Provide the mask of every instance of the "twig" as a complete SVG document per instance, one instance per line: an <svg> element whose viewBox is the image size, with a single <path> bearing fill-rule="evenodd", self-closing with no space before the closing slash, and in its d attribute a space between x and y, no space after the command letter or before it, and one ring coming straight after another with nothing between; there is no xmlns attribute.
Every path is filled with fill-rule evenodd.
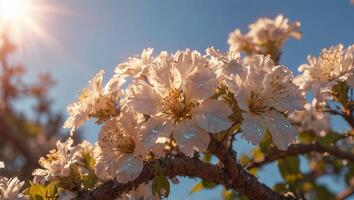
<svg viewBox="0 0 354 200"><path fill-rule="evenodd" d="M336 196L336 200L344 200L348 198L349 197L354 194L354 189L353 187L349 187L345 189Z"/></svg>
<svg viewBox="0 0 354 200"><path fill-rule="evenodd" d="M262 161L255 161L251 162L246 165L246 168L249 169L256 167L259 167L263 165L286 157L291 156L302 154L306 154L312 152L324 153L328 153L339 158L345 159L349 161L354 162L354 154L346 152L343 151L337 148L331 147L326 147L317 143L313 143L315 144L292 144L286 151L282 151L277 149L272 150Z"/></svg>

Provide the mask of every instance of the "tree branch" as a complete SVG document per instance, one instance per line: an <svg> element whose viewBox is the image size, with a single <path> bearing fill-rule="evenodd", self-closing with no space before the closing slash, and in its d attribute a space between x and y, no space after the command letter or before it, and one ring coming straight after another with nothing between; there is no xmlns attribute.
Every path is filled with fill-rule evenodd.
<svg viewBox="0 0 354 200"><path fill-rule="evenodd" d="M348 198L349 197L354 194L354 189L353 187L349 187L345 189L336 196L336 200L344 200Z"/></svg>
<svg viewBox="0 0 354 200"><path fill-rule="evenodd" d="M265 156L264 160L256 162L256 161L251 162L246 165L246 168L249 169L256 167L259 167L263 165L286 157L291 156L302 154L306 154L312 152L324 153L328 153L339 158L345 159L349 161L354 162L354 154L349 153L333 147L326 147L317 143L313 143L315 144L292 144L286 151L282 151L277 149L272 150L267 156Z"/></svg>
<svg viewBox="0 0 354 200"><path fill-rule="evenodd" d="M184 156L180 156L172 158L165 158L160 160L156 160L145 163L143 170L139 177L133 181L125 184L119 183L115 181L109 181L91 191L85 191L80 194L75 200L105 200L114 199L143 183L145 183L153 179L156 174L154 167L154 162L159 162L161 169L165 175L169 177L182 176L188 176L194 178L200 178L204 180L213 182L231 187L231 184L227 182L229 178L226 172L221 168L211 164L202 162L201 160L195 158L191 158Z"/></svg>
<svg viewBox="0 0 354 200"><path fill-rule="evenodd" d="M225 145L218 141L211 134L211 141L208 148L209 152L215 154L224 166L225 169L229 175L233 182L233 188L237 191L246 195L249 199L254 200L260 200L258 199L267 200L291 200L296 198L289 196L284 196L281 194L274 191L264 184L259 182L257 178L246 171L241 165L237 164L236 153L227 149Z"/></svg>
<svg viewBox="0 0 354 200"><path fill-rule="evenodd" d="M272 190L268 187L257 180L257 178L250 174L239 165L236 162L236 158L234 154L230 153L226 147L212 137L212 139L209 148L210 153L215 153L222 163L224 168L204 162L196 158L190 158L183 155L179 155L173 158L169 157L158 160L151 161L144 164L143 170L139 177L133 181L125 184L120 183L111 180L99 186L91 191L82 191L75 200L103 200L114 199L138 186L140 184L145 183L153 179L156 174L154 167L155 162L159 162L161 169L165 175L169 177L182 176L186 176L194 178L200 178L207 181L211 181L225 186L227 188L231 188L246 195L251 199L276 200L291 200L296 198L290 197L286 197Z"/></svg>

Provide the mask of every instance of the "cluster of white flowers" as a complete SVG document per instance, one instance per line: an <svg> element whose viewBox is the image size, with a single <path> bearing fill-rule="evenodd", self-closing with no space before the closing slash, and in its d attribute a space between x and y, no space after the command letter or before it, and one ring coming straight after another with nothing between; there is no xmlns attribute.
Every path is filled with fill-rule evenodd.
<svg viewBox="0 0 354 200"><path fill-rule="evenodd" d="M319 57L308 56L308 64L301 65L298 70L303 73L297 77L296 77L295 81L297 85L299 85L302 90L306 91L312 89L315 99L320 103L332 98L332 89L337 83L342 82L346 82L350 87L354 88L354 45L349 46L348 48L344 48L340 43L339 45L331 47L327 49L323 49Z"/></svg>
<svg viewBox="0 0 354 200"><path fill-rule="evenodd" d="M249 25L249 32L245 34L242 34L240 29L236 29L234 32L230 33L229 37L228 42L230 46L230 51L244 52L250 55L258 54L269 55L277 57L280 49L289 38L301 39L302 35L300 31L300 22L297 21L289 24L288 22L289 20L281 15L278 15L274 20L269 18L261 18L257 20L254 24Z"/></svg>
<svg viewBox="0 0 354 200"><path fill-rule="evenodd" d="M69 117L64 126L73 132L91 118L95 118L97 123L102 124L97 144L93 145L86 141L74 146L71 137L64 142L58 142L56 149L51 151L46 157L40 159L41 168L33 172L35 183L45 183L63 178L77 177L74 173L78 173L80 179L89 177L94 186L101 182L114 179L121 183L127 183L139 177L147 160L158 159L177 151L191 157L195 156L197 152L206 152L212 135L234 131L234 127L239 127L243 138L256 145L260 143L265 132L269 132L276 147L284 151L296 139L297 131L312 130L323 136L328 129L328 116L317 110L315 103L306 105L305 94L310 88L314 90L316 102L328 98L333 86L339 82L346 82L349 87L354 87L354 44L345 50L342 45L323 50L319 58L309 57L309 64L303 65L298 69L303 73L294 79L291 71L286 66L275 64L280 49L288 38L301 39L300 22L289 23L287 19L280 15L273 20L266 18L259 19L255 24L250 25L250 30L246 35L242 35L239 29L229 35L230 52L222 53L213 48L208 48L205 55L189 49L178 51L173 54L162 52L157 56L153 57L153 49L144 49L140 56L134 57L116 67L114 75L104 87L102 83L104 71L100 71L89 81L89 85L81 92L76 102L68 106ZM118 199L160 199L151 193L151 181L124 195ZM17 179L5 180L1 179L0 196L17 194L22 185ZM76 195L68 191L62 189L58 195L64 199ZM243 62L242 51L248 54L247 62ZM123 86L128 80L129 84Z"/></svg>
<svg viewBox="0 0 354 200"><path fill-rule="evenodd" d="M279 148L284 150L296 136L296 132L288 120L287 115L297 109L303 109L305 102L304 97L299 89L292 81L292 74L288 68L280 65L276 66L270 58L262 55L254 56L249 64L244 65L239 62L240 58L238 54L232 53L224 55L214 49L210 48L207 55L203 55L198 52L187 49L171 55L166 52L162 52L156 57L152 57L152 49L147 49L143 51L140 57L130 58L128 62L118 65L112 80L121 83L127 78L131 79L131 84L124 88L116 88L117 91L110 94L120 94L119 109L119 114L107 115L99 120L104 124L101 128L97 147L94 151L97 160L96 171L97 176L103 180L115 179L123 184L135 179L139 176L143 168L144 160L163 157L166 152L166 147L175 148L186 155L192 157L196 151L201 152L206 151L210 141L210 134L216 134L230 129L233 123L241 123L233 121L228 117L234 113L229 104L223 100L222 95L216 95L221 87L226 87L233 94L234 100L242 112L243 119L241 126L244 138L257 145L262 137L263 133L268 129L273 136L273 141ZM92 110L105 110L107 104L96 104L94 109L92 104L79 103L88 99L79 100L73 105L79 105L78 110L84 112L88 110L87 105ZM81 113L77 112L66 122L66 127L75 127L76 118L82 118ZM98 94L89 97L100 103L100 98L111 99L109 95ZM88 88L95 88L94 84L101 83L102 77L95 77L89 83Z"/></svg>
<svg viewBox="0 0 354 200"><path fill-rule="evenodd" d="M23 200L28 199L23 195L22 195L20 191L22 188L24 184L24 182L21 182L17 177L13 178L0 177L0 199L13 200Z"/></svg>
<svg viewBox="0 0 354 200"><path fill-rule="evenodd" d="M13 178L9 178L0 176L0 199L3 200L22 200L26 199L24 195L22 195L20 191L22 188L24 184L24 182L21 182L17 177ZM4 162L0 161L0 170L5 167L5 166Z"/></svg>
<svg viewBox="0 0 354 200"><path fill-rule="evenodd" d="M319 135L320 136L325 136L328 130L329 132L330 128L330 116L323 112L321 112L317 109L316 108L316 100L315 100L310 104L311 103L306 103L304 107L305 109L303 110L294 112L289 116L293 124L295 124L300 132L302 131L306 131L310 130L314 131L314 133Z"/></svg>
<svg viewBox="0 0 354 200"><path fill-rule="evenodd" d="M226 62L224 56L217 54L215 50L209 49L214 55L214 61L219 62L220 66L226 69L235 69L231 70L225 70L224 77L225 82L233 93L239 107L242 111L243 121L241 125L244 138L254 144L258 144L262 138L263 133L268 129L272 135L274 143L281 149L285 150L290 142L295 139L296 134L295 130L286 117L287 114L297 110L301 110L305 103L304 97L298 87L292 81L293 77L291 72L287 67L280 65L276 66L269 57L261 55L254 56L248 64L242 66L237 63L238 58L230 59ZM235 71L240 73L231 73Z"/></svg>
<svg viewBox="0 0 354 200"><path fill-rule="evenodd" d="M89 83L89 86L83 89L80 94L76 102L68 106L67 110L70 116L66 121L64 125L65 128L70 128L72 133L78 128L87 120L92 117L95 117L99 121L107 119L118 114L119 114L119 109L117 106L117 102L119 99L120 90L115 89L120 87L124 82L118 82L122 79L113 79L109 82L103 87L102 82L104 71L102 70L97 73Z"/></svg>

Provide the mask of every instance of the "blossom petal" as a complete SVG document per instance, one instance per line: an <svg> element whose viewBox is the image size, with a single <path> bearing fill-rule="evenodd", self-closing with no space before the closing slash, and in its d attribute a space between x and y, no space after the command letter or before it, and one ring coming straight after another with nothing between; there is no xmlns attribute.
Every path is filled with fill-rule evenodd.
<svg viewBox="0 0 354 200"><path fill-rule="evenodd" d="M296 132L294 128L292 126L288 119L281 114L275 111L273 111L268 114L266 118L267 122L267 126L272 136L273 141L278 148L282 150L286 150L289 145L296 137Z"/></svg>
<svg viewBox="0 0 354 200"><path fill-rule="evenodd" d="M186 120L182 122L175 128L175 129L173 134L176 141L180 150L185 154L191 158L194 154L195 150L199 151L200 152L204 152L207 148L210 142L210 138L207 132L200 128L199 127L194 120Z"/></svg>
<svg viewBox="0 0 354 200"><path fill-rule="evenodd" d="M265 121L260 116L253 114L243 113L242 115L244 119L241 125L242 132L242 137L253 144L258 145L262 138L262 136L264 133L266 129L265 126Z"/></svg>
<svg viewBox="0 0 354 200"><path fill-rule="evenodd" d="M199 100L203 100L210 97L215 93L217 86L218 82L217 81L216 75L210 68L206 68L203 66L204 67L200 67L200 69L195 71L194 73L189 76L185 84L185 87L188 93L192 99Z"/></svg>
<svg viewBox="0 0 354 200"><path fill-rule="evenodd" d="M231 127L232 123L228 116L232 114L232 110L224 103L220 101L209 99L200 104L197 109L195 119L199 126L208 132L215 133L225 130Z"/></svg>
<svg viewBox="0 0 354 200"><path fill-rule="evenodd" d="M131 92L132 94L128 96L128 105L130 105L133 109L134 110L140 113L145 114L152 115L157 113L158 111L158 107L160 104L160 95L150 86L146 84L140 84L142 85L137 85L133 87L131 87Z"/></svg>
<svg viewBox="0 0 354 200"><path fill-rule="evenodd" d="M142 147L137 146L139 152L140 151L148 151L153 150L154 154L158 156L162 156L164 144L160 142L163 140L161 139L168 138L169 138L172 132L172 123L169 121L167 121L160 117L151 117L147 122L143 124L138 133L138 137L139 141L143 144ZM149 152L145 152L146 155Z"/></svg>
<svg viewBox="0 0 354 200"><path fill-rule="evenodd" d="M134 155L127 155L123 157L118 164L117 169L117 176L116 178L118 182L123 183L127 183L127 182L135 180L141 173L143 168L143 162L142 158L133 156Z"/></svg>

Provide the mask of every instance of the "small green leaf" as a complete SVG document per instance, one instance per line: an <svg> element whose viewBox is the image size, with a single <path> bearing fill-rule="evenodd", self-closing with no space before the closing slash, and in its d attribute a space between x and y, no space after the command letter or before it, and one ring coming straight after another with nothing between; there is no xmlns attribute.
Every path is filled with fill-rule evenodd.
<svg viewBox="0 0 354 200"><path fill-rule="evenodd" d="M223 200L234 200L236 199L236 195L234 191L232 190L228 190L224 188L222 195L223 193Z"/></svg>
<svg viewBox="0 0 354 200"><path fill-rule="evenodd" d="M202 180L202 185L203 183L204 188L208 189L212 189L216 187L217 185L217 184L211 181L208 181Z"/></svg>
<svg viewBox="0 0 354 200"><path fill-rule="evenodd" d="M96 185L97 179L96 175L92 173L88 173L90 174L84 175L81 177L82 181L82 183L85 189L90 189L94 187Z"/></svg>
<svg viewBox="0 0 354 200"><path fill-rule="evenodd" d="M250 159L247 154L241 154L239 161L241 165L245 165L250 162Z"/></svg>
<svg viewBox="0 0 354 200"><path fill-rule="evenodd" d="M324 146L329 146L334 142L338 140L342 135L332 132L328 132L324 137L318 137L317 139L318 143Z"/></svg>
<svg viewBox="0 0 354 200"><path fill-rule="evenodd" d="M349 186L351 186L354 182L354 164L350 164L348 172L344 175L346 184Z"/></svg>
<svg viewBox="0 0 354 200"><path fill-rule="evenodd" d="M273 144L272 137L269 131L267 131L269 130L265 131L264 135L261 141L260 142L259 147L261 151L265 153L269 152L269 147L270 149L272 142Z"/></svg>
<svg viewBox="0 0 354 200"><path fill-rule="evenodd" d="M210 163L211 162L212 154L209 152L205 152L203 157L203 161L207 163Z"/></svg>
<svg viewBox="0 0 354 200"><path fill-rule="evenodd" d="M311 144L316 138L315 134L311 131L304 131L299 133L299 137L300 141L306 144Z"/></svg>
<svg viewBox="0 0 354 200"><path fill-rule="evenodd" d="M200 191L204 189L204 186L202 182L200 182L195 185L193 187L190 192L191 193L195 193Z"/></svg>
<svg viewBox="0 0 354 200"><path fill-rule="evenodd" d="M289 190L288 185L284 183L278 183L274 185L273 188L275 191L282 193L288 192Z"/></svg>
<svg viewBox="0 0 354 200"><path fill-rule="evenodd" d="M167 197L168 197L170 190L170 185L168 180L166 176L160 175L154 177L152 185L152 191L153 195L157 195L164 198Z"/></svg>
<svg viewBox="0 0 354 200"><path fill-rule="evenodd" d="M259 162L263 161L265 157L264 153L262 152L260 148L256 147L257 148L252 149L252 153L253 159L254 161Z"/></svg>
<svg viewBox="0 0 354 200"><path fill-rule="evenodd" d="M299 166L300 166L300 161L298 156L289 156L291 157L287 157L278 161L278 166L281 174L285 181L286 181L289 183L293 183L297 181L298 179L302 178L302 174L301 174Z"/></svg>
<svg viewBox="0 0 354 200"><path fill-rule="evenodd" d="M152 185L152 191L153 195L156 195L164 198L168 196L170 191L170 184L167 177L165 176L164 175L158 162L155 162L154 166L155 170L157 173L158 174L154 177Z"/></svg>
<svg viewBox="0 0 354 200"><path fill-rule="evenodd" d="M53 200L57 198L57 187L55 182L52 182L47 185L42 184L32 183L31 184L27 191L28 195L29 195L30 199L37 200Z"/></svg>
<svg viewBox="0 0 354 200"><path fill-rule="evenodd" d="M322 185L317 185L314 187L315 193L316 191L316 196L315 200L329 200L334 199L334 195L330 192L326 186Z"/></svg>

